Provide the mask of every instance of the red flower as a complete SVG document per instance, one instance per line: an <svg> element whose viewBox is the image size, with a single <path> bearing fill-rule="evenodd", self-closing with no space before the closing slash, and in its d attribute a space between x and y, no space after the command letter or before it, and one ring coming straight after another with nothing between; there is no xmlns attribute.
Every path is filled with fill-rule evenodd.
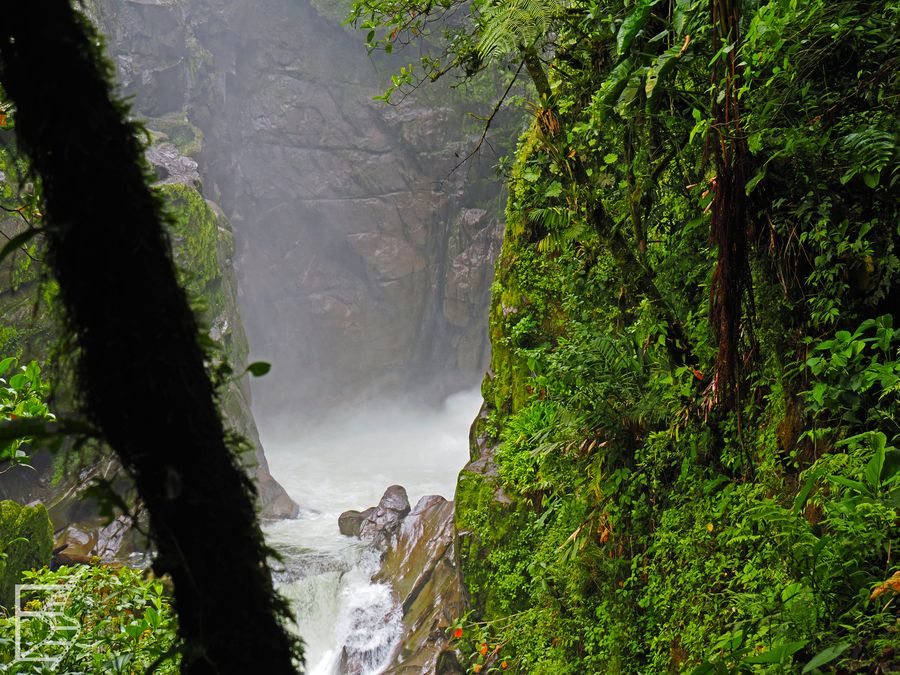
<svg viewBox="0 0 900 675"><path fill-rule="evenodd" d="M458 639L462 637L463 633L463 629L461 627L457 627L454 631L454 638Z"/></svg>

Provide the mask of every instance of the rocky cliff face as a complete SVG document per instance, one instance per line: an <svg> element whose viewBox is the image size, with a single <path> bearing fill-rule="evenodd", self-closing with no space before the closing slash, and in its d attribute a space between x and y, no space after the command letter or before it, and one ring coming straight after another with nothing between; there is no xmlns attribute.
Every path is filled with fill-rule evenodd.
<svg viewBox="0 0 900 675"><path fill-rule="evenodd" d="M134 95L136 111L199 162L207 195L219 203L235 227L242 310L254 354L274 361L274 372L257 386L258 401L268 412L310 412L374 389L406 387L439 375L451 385L474 382L487 359L485 318L493 258L500 245L495 183L479 179L477 167L468 167L447 178L465 138L461 114L448 93L442 105L389 107L370 100L393 65L377 63L366 56L360 39L317 12L307 1L269 0L253 3L201 0L96 0L93 14L108 37L124 92Z"/></svg>
<svg viewBox="0 0 900 675"><path fill-rule="evenodd" d="M247 360L248 348L237 305L237 285L233 270L234 239L229 222L216 204L203 198L196 162L179 151L165 134L157 133L146 154L148 161L160 180L157 184L171 217L170 234L178 272L212 340L220 346L223 355L239 372ZM0 265L0 275L10 283L0 291L0 313L5 319L0 337L0 356L22 354L23 359L47 360L59 334L53 283L44 278L39 247L27 254L16 253ZM123 491L127 486L116 478L122 471L115 458L98 457L87 466L64 472L58 483L53 476L57 471L47 453L40 453L33 462L36 472L17 471L0 482L0 495L25 502L38 500L46 504L58 529L75 523L95 541L85 553L117 555L119 546L109 550L107 537L91 503L82 503L83 491L95 479L114 480ZM231 379L222 398L224 416L231 426L250 442L253 452L243 456L248 471L256 478L263 518L293 517L298 508L270 474L251 412L247 376ZM65 391L65 376L58 376L55 410L71 405L72 394ZM14 235L25 227L13 215L0 219L4 231Z"/></svg>

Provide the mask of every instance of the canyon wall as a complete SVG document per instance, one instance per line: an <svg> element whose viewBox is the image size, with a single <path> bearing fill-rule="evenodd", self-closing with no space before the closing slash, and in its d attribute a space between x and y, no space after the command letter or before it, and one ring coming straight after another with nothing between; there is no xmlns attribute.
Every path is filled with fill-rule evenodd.
<svg viewBox="0 0 900 675"><path fill-rule="evenodd" d="M255 403L267 416L315 414L338 402L358 400L377 392L403 390L440 381L446 390L476 383L487 361L486 314L493 259L500 245L499 191L487 160L450 172L474 141L463 116L461 95L448 89L431 92L426 101L391 107L371 99L399 62L379 62L366 56L361 38L303 1L266 0L252 4L203 0L97 0L91 13L106 34L124 93L133 96L135 112L199 162L205 195L219 204L234 226L241 309L253 356L273 362L273 372L254 386Z"/></svg>

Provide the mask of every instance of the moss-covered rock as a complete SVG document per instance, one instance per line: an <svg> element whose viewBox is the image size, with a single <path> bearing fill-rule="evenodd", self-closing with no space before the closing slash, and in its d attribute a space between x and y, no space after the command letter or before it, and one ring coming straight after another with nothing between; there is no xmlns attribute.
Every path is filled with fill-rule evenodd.
<svg viewBox="0 0 900 675"><path fill-rule="evenodd" d="M213 202L206 200L195 185L177 182L160 184L158 188L164 196L171 219L170 233L175 260L182 281L212 341L221 347L222 355L238 373L246 366L249 347L240 317L237 298L237 281L233 270L234 238L230 224L219 207ZM247 469L256 479L263 516L268 518L291 517L296 515L298 507L270 474L250 408L250 393L246 375L229 381L221 401L222 411L225 418L238 433L249 441L252 452L245 453L242 458Z"/></svg>
<svg viewBox="0 0 900 675"><path fill-rule="evenodd" d="M229 222L217 205L205 199L201 193L196 162L180 153L176 147L158 135L146 156L161 182L156 186L165 201L170 223L169 231L178 273L203 327L212 341L220 346L221 356L239 373L245 366L249 349L238 309L236 281L233 268L234 239ZM38 238L29 250L15 253L0 264L0 307L4 322L0 329L0 356L20 356L22 361L33 359L46 363L60 335L60 312L55 300L55 283L47 277L40 260L40 242ZM116 474L118 468L107 458L98 458L91 462L90 474L64 476L60 482L51 485L52 464L42 459L37 472L0 485L0 495L27 501L38 499L48 504L54 521L60 528L75 521L95 527L93 510L80 503L80 493L90 480ZM280 486L270 475L250 409L250 393L246 377L231 379L221 400L223 417L238 433L249 441L251 451L242 455L246 468L256 479L264 517L282 517L295 515L297 507ZM57 412L71 405L75 395L61 381L55 380ZM15 215L0 218L4 232L12 236L24 231L25 223ZM9 160L8 155L0 154L0 174Z"/></svg>
<svg viewBox="0 0 900 675"><path fill-rule="evenodd" d="M15 586L19 581L21 573L26 570L38 568L49 564L53 545L53 530L47 510L43 505L25 506L9 500L5 500L0 503L0 605L8 609L12 608L14 602Z"/></svg>
<svg viewBox="0 0 900 675"><path fill-rule="evenodd" d="M222 310L224 302L217 287L223 275L218 260L218 218L201 194L193 186L182 184L164 184L157 187L165 197L168 211L172 218L170 232L176 262L182 282L189 293L205 301L207 316Z"/></svg>

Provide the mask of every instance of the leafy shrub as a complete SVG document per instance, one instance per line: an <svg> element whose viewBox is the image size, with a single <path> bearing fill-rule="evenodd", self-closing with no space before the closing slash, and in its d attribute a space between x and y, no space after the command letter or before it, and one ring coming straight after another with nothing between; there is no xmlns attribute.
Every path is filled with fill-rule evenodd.
<svg viewBox="0 0 900 675"><path fill-rule="evenodd" d="M63 644L45 653L59 658L52 672L143 675L150 668L161 674L177 674L179 660L176 649L176 617L162 580L145 578L143 572L125 567L96 566L64 567L55 572L45 569L23 573L22 582L29 584L64 586L63 617L50 619L38 616L22 619L21 633L23 646L33 646L54 635L50 630L51 621L75 628L60 639L58 631L55 635ZM46 672L40 663L14 660L14 617L0 618L0 662L6 665L3 672L29 674ZM53 601L48 594L36 593L25 602L24 609L39 612Z"/></svg>

